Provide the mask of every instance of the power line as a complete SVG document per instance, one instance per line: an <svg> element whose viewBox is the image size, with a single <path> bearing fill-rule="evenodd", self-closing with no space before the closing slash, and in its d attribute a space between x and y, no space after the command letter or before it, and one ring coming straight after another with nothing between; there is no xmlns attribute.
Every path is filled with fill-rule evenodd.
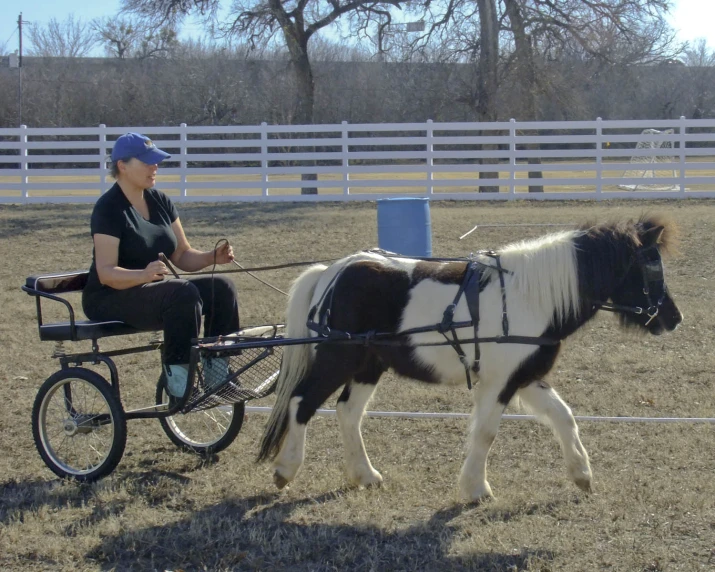
<svg viewBox="0 0 715 572"><path fill-rule="evenodd" d="M18 27L16 27L8 38L5 42L5 44L9 43L12 38L18 30Z"/></svg>

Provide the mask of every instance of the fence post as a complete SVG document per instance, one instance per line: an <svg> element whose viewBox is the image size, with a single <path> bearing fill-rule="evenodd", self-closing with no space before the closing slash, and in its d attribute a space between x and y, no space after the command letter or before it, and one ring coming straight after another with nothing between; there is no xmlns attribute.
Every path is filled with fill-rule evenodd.
<svg viewBox="0 0 715 572"><path fill-rule="evenodd" d="M28 154L28 146L27 125L20 125L19 145L20 159L20 170L21 176L20 180L21 184L21 194L24 201L28 198L29 194L28 189L29 183L29 179L27 175L28 166L28 162L27 158Z"/></svg>
<svg viewBox="0 0 715 572"><path fill-rule="evenodd" d="M348 132L348 121L341 121L341 134L342 152L341 161L342 171L343 191L343 195L349 195L349 185L350 175L349 170L350 166L349 159Z"/></svg>
<svg viewBox="0 0 715 572"><path fill-rule="evenodd" d="M108 171L107 166L107 144L106 124L99 124L98 128L99 152L100 157L99 161L100 179L100 195L107 191L107 175Z"/></svg>
<svg viewBox="0 0 715 572"><path fill-rule="evenodd" d="M426 164L426 176L427 180L426 187L427 194L431 197L434 193L434 174L433 170L434 162L434 137L433 120L428 118L427 122L426 139L427 146L426 151L427 151Z"/></svg>
<svg viewBox="0 0 715 572"><path fill-rule="evenodd" d="M260 133L261 137L261 171L262 193L264 197L268 196L268 161L267 154L268 156L267 133L267 123L262 121Z"/></svg>
<svg viewBox="0 0 715 572"><path fill-rule="evenodd" d="M188 162L186 158L187 156L187 123L181 123L179 127L180 143L180 153L182 157L180 164L180 188L182 197L187 197L187 176Z"/></svg>
<svg viewBox="0 0 715 572"><path fill-rule="evenodd" d="M509 177L509 200L515 199L516 173L516 155L517 151L516 146L516 120L513 118L510 119L509 136L509 164L510 168Z"/></svg>
<svg viewBox="0 0 715 572"><path fill-rule="evenodd" d="M679 138L679 165L680 195L684 196L686 192L686 119L685 115L680 117Z"/></svg>
<svg viewBox="0 0 715 572"><path fill-rule="evenodd" d="M602 117L596 117L596 179L597 177L596 186L597 200L602 200L603 172L603 165L602 161L603 153L603 144L602 121Z"/></svg>

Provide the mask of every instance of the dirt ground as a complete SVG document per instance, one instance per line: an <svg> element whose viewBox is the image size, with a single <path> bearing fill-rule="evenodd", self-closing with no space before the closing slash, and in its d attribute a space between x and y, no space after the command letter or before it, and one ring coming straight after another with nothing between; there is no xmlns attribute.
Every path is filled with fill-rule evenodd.
<svg viewBox="0 0 715 572"><path fill-rule="evenodd" d="M477 506L458 503L456 482L465 447L467 420L365 419L363 429L368 454L386 481L379 490L348 489L342 467L342 451L335 417L318 417L309 424L306 466L288 491L275 492L269 466L254 463L266 415L250 412L235 443L209 462L175 449L154 419L130 421L127 448L116 471L92 486L59 481L44 465L33 444L30 415L37 389L58 367L50 344L38 341L34 300L19 290L27 276L40 272L86 268L91 260L90 205L1 205L0 210L0 339L0 429L0 569L11 570L460 570L618 571L715 570L715 425L580 422L580 433L594 468L594 492L587 496L567 479L559 447L548 429L531 421L504 421L489 459L489 479L497 499ZM622 331L613 315L599 316L568 340L549 379L577 415L665 417L715 417L715 354L711 347L715 331L714 201L671 201L467 203L433 202L430 209L434 256L457 256L564 228L526 225L570 225L639 216L645 212L665 213L680 226L680 252L665 260L666 280L686 318L676 332L655 338ZM223 236L230 240L242 265L254 266L339 257L378 244L375 202L303 204L179 204L186 231L194 247L209 249ZM374 410L469 412L472 399L466 387L427 387L386 374L369 409ZM158 355L150 353L118 358L125 409L151 404L159 371ZM244 274L233 276L240 291L242 325L282 322L285 298ZM262 272L260 277L285 290L301 268ZM126 338L102 339L102 349L124 347ZM483 225L460 242L459 237L476 225ZM270 398L252 404L270 405Z"/></svg>

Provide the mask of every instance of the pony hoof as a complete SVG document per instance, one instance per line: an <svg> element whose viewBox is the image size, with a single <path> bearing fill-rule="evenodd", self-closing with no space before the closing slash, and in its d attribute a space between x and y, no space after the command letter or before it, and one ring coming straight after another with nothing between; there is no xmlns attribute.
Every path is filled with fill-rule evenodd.
<svg viewBox="0 0 715 572"><path fill-rule="evenodd" d="M477 505L494 498L491 488L487 482L485 482L477 487L462 487L460 496L462 500L469 504Z"/></svg>
<svg viewBox="0 0 715 572"><path fill-rule="evenodd" d="M378 488L382 486L383 479L380 473L374 470L368 474L358 474L348 475L348 479L351 485L357 488Z"/></svg>
<svg viewBox="0 0 715 572"><path fill-rule="evenodd" d="M274 472L273 480L274 478L274 483L279 490L281 490L286 487L286 486L289 482L289 480L284 477L277 471Z"/></svg>
<svg viewBox="0 0 715 572"><path fill-rule="evenodd" d="M582 479L577 479L574 481L577 486L583 491L587 493L592 493L592 487L591 482L589 479L585 479L581 478Z"/></svg>
<svg viewBox="0 0 715 572"><path fill-rule="evenodd" d="M486 494L482 496L469 500L466 504L473 507L478 507L490 502L494 500L495 497L491 494Z"/></svg>

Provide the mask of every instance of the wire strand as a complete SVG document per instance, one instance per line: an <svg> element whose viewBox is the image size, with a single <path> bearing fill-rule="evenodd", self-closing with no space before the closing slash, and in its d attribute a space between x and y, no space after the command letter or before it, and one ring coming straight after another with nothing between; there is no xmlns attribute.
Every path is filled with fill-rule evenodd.
<svg viewBox="0 0 715 572"><path fill-rule="evenodd" d="M249 270L245 269L242 265L235 260L231 261L242 270L255 279L261 283L284 295L285 297L289 295L285 292L258 277Z"/></svg>
<svg viewBox="0 0 715 572"><path fill-rule="evenodd" d="M12 38L18 30L18 29L17 25L11 34L7 39L5 42L6 45Z"/></svg>

